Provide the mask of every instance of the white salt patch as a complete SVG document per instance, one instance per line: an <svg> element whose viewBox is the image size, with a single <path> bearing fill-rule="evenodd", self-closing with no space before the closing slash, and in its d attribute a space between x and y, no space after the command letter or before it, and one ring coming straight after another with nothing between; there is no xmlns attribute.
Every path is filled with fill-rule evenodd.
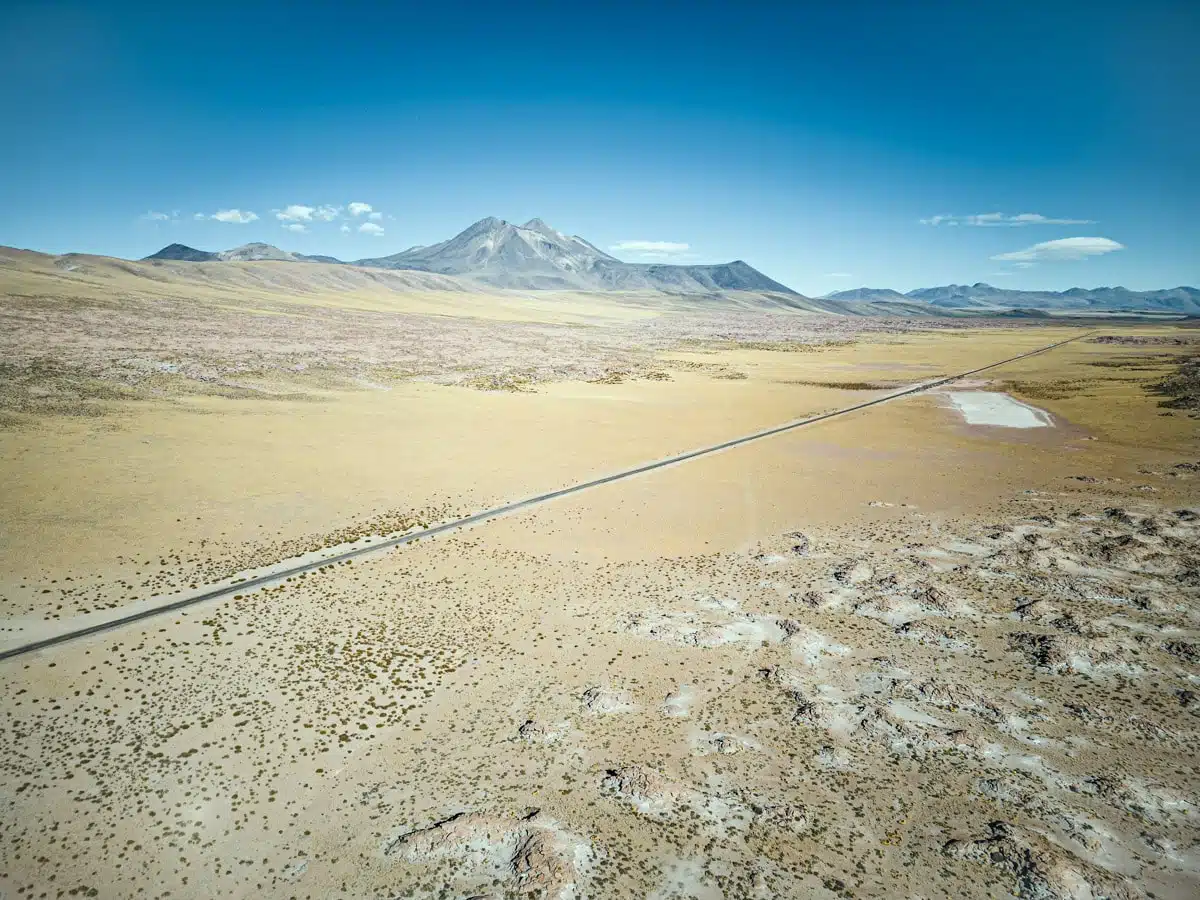
<svg viewBox="0 0 1200 900"><path fill-rule="evenodd" d="M850 652L850 648L841 644L821 633L811 629L802 627L790 636L788 643L794 655L800 655L809 666L816 666L823 656L837 656L844 655Z"/></svg>
<svg viewBox="0 0 1200 900"><path fill-rule="evenodd" d="M692 704L694 700L694 691L690 685L682 684L678 690L668 695L663 703L663 713L668 716L675 717L687 717L690 713Z"/></svg>
<svg viewBox="0 0 1200 900"><path fill-rule="evenodd" d="M737 620L711 627L708 633L698 638L697 643L703 646L715 646L732 643L777 643L785 640L786 632L769 617L748 617L743 620Z"/></svg>
<svg viewBox="0 0 1200 900"><path fill-rule="evenodd" d="M926 713L900 701L891 701L888 705L889 709L895 716L903 721L943 728L949 728L944 722Z"/></svg>
<svg viewBox="0 0 1200 900"><path fill-rule="evenodd" d="M709 595L702 595L696 599L697 605L705 609L713 610L736 611L739 605L737 600L730 598L715 598Z"/></svg>
<svg viewBox="0 0 1200 900"><path fill-rule="evenodd" d="M1021 402L1004 393L994 392L974 392L948 392L949 399L968 424L1017 428L1033 428L1052 426L1053 420L1049 413Z"/></svg>

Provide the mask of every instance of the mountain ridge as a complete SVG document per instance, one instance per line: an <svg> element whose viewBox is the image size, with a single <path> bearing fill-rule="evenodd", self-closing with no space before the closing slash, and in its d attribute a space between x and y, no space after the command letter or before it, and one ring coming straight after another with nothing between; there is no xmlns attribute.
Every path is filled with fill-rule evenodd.
<svg viewBox="0 0 1200 900"><path fill-rule="evenodd" d="M841 301L868 301L885 302L892 300L917 301L944 309L981 311L1010 309L1075 311L1086 310L1105 312L1126 310L1155 311L1193 315L1200 314L1200 289L1188 286L1144 291L1134 291L1123 287L1073 288L1061 291L1002 289L981 281L971 285L954 284L915 289L903 294L888 288L859 288L826 294L821 299Z"/></svg>
<svg viewBox="0 0 1200 900"><path fill-rule="evenodd" d="M173 243L144 259L150 263L164 260L200 263L242 261L321 263L446 275L493 287L526 290L641 291L691 295L726 295L736 292L782 295L809 300L803 294L773 279L741 260L715 264L629 263L612 256L580 236L564 234L538 217L519 225L489 215L448 239L434 244L413 246L392 255L344 261L331 256L293 253L259 241L215 253ZM904 293L888 288L865 287L829 293L811 302L836 310L870 311L872 315L939 314L989 314L1008 310L1080 312L1148 311L1200 316L1200 289L1188 286L1136 292L1123 287L1073 288L1060 292L1004 289L982 282L969 285L953 284L919 288Z"/></svg>
<svg viewBox="0 0 1200 900"><path fill-rule="evenodd" d="M564 234L537 217L519 226L495 217L482 218L448 240L429 245L418 245L388 256L363 258L346 263L333 257L295 254L261 242L213 253L174 243L147 257L146 261L171 260L197 262L267 260L346 264L369 268L422 271L465 278L495 287L536 290L652 290L670 293L700 294L731 291L770 292L801 296L798 292L756 270L743 260L703 265L685 265L662 263L628 263L608 254L580 236Z"/></svg>

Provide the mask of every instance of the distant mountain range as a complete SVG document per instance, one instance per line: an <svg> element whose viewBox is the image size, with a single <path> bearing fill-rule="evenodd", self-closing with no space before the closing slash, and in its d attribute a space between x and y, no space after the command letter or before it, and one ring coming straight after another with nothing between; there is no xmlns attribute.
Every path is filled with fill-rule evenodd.
<svg viewBox="0 0 1200 900"><path fill-rule="evenodd" d="M449 240L429 246L417 246L390 256L357 260L348 264L365 267L423 271L463 277L502 288L597 290L655 290L687 295L731 291L771 292L799 296L793 289L773 280L741 260L715 265L630 264L617 259L580 237L564 235L537 218L519 226L491 217L479 221ZM342 263L334 257L293 254L267 244L256 243L213 254L174 243L145 259L190 261L271 260Z"/></svg>
<svg viewBox="0 0 1200 900"><path fill-rule="evenodd" d="M223 261L253 261L266 260L324 262L341 264L341 260L328 256L310 256L290 253L272 245L260 242L254 242L224 251L212 252L199 250L182 244L174 243L143 259L148 260L170 260L196 262Z"/></svg>
<svg viewBox="0 0 1200 900"><path fill-rule="evenodd" d="M809 299L760 272L741 260L715 265L638 264L621 261L581 237L563 234L536 217L520 226L488 216L448 240L428 246L416 246L392 255L345 262L331 256L294 254L265 243L252 243L219 252L204 251L174 243L144 259L207 262L260 260L330 264L436 273L496 287L530 290L653 291L684 295L715 295L738 292L759 294L784 307L856 315L984 315L1011 310L1033 315L1054 311L1107 313L1129 311L1200 315L1200 290L1188 287L1138 292L1121 287L1088 289L1074 288L1063 292L1006 290L983 283L922 288L903 293L891 289L863 287Z"/></svg>
<svg viewBox="0 0 1200 900"><path fill-rule="evenodd" d="M916 289L903 294L888 288L861 288L828 294L823 298L836 301L877 302L921 302L945 309L982 311L1015 309L1057 311L1073 311L1090 310L1100 312L1127 311L1156 311L1166 313L1200 314L1200 289L1187 287L1147 291L1134 291L1123 287L1075 288L1060 292L1001 289L985 283L970 285L952 285Z"/></svg>

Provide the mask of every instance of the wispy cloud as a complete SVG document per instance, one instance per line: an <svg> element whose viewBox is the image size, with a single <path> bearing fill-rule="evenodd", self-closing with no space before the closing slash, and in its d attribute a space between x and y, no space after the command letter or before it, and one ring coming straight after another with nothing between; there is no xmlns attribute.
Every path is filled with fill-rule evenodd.
<svg viewBox="0 0 1200 900"><path fill-rule="evenodd" d="M352 231L351 227L347 224L342 224L339 230L343 233L348 233Z"/></svg>
<svg viewBox="0 0 1200 900"><path fill-rule="evenodd" d="M258 215L251 211L245 211L238 209L224 209L212 214L211 219L228 223L244 224L258 220Z"/></svg>
<svg viewBox="0 0 1200 900"><path fill-rule="evenodd" d="M612 245L611 249L618 251L647 252L670 254L687 252L690 248L689 244L678 242L634 240L628 240Z"/></svg>
<svg viewBox="0 0 1200 900"><path fill-rule="evenodd" d="M829 273L825 273L825 277L832 278L847 278L852 277L851 273L837 272L833 272Z"/></svg>
<svg viewBox="0 0 1200 900"><path fill-rule="evenodd" d="M652 260L677 259L685 259L694 256L689 253L690 244L681 242L633 240L625 240L610 246L610 250L621 253L631 253L642 259Z"/></svg>
<svg viewBox="0 0 1200 900"><path fill-rule="evenodd" d="M372 222L365 222L359 226L358 231L362 233L369 234L375 236L383 236L385 232L385 229L379 225Z"/></svg>
<svg viewBox="0 0 1200 900"><path fill-rule="evenodd" d="M341 211L341 207L326 205L320 205L314 210L312 214L314 218L323 221L331 221L337 218Z"/></svg>
<svg viewBox="0 0 1200 900"><path fill-rule="evenodd" d="M1102 255L1124 249L1123 245L1110 239L1101 237L1074 237L1038 243L1024 249L991 256L992 260L1016 262L1020 268L1038 262L1081 260L1089 257Z"/></svg>
<svg viewBox="0 0 1200 900"><path fill-rule="evenodd" d="M1094 224L1093 220L1048 217L1037 213L1025 213L1010 215L999 212L963 216L953 215L938 215L918 220L922 224L935 226L942 225L956 226L961 225L988 227L1018 227L1036 225L1069 225Z"/></svg>
<svg viewBox="0 0 1200 900"><path fill-rule="evenodd" d="M381 221L383 218L383 214L377 211L373 211L368 214L368 218L373 221Z"/></svg>
<svg viewBox="0 0 1200 900"><path fill-rule="evenodd" d="M355 201L347 204L347 209L351 216L357 217L371 213L374 208L368 203Z"/></svg>
<svg viewBox="0 0 1200 900"><path fill-rule="evenodd" d="M208 218L208 216L202 212L198 212L193 214L193 220L203 220Z"/></svg>
<svg viewBox="0 0 1200 900"><path fill-rule="evenodd" d="M139 217L143 221L169 221L178 215L178 213L170 214L165 212L153 211L148 211Z"/></svg>
<svg viewBox="0 0 1200 900"><path fill-rule="evenodd" d="M285 223L282 227L286 230L299 233L308 231L307 227L303 223L295 222L291 222L289 223Z"/></svg>

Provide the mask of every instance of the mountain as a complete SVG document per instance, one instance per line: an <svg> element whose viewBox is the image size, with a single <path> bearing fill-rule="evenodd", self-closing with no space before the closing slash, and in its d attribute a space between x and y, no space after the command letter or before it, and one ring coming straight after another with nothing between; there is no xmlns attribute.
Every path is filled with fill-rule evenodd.
<svg viewBox="0 0 1200 900"><path fill-rule="evenodd" d="M146 260L176 260L200 262L218 259L218 254L206 251L202 251L179 243L173 243L164 247L156 253L144 258Z"/></svg>
<svg viewBox="0 0 1200 900"><path fill-rule="evenodd" d="M824 295L824 299L842 301L896 302L910 302L912 298L892 289L863 287L861 288L834 292Z"/></svg>
<svg viewBox="0 0 1200 900"><path fill-rule="evenodd" d="M969 308L979 306L1011 306L1015 304L1001 302L997 303L988 303L989 299L1002 298L1006 292L982 282L971 285L953 285L916 289L905 294L910 299L915 299L935 305L953 308Z"/></svg>
<svg viewBox="0 0 1200 900"><path fill-rule="evenodd" d="M717 265L632 264L621 261L578 236L567 236L537 218L518 226L492 216L478 221L451 239L430 246L416 247L391 256L357 260L354 265L394 269L413 269L467 277L499 287L526 289L626 290L656 290L674 293L707 293L729 291L769 291L791 294L797 293L762 274L741 260Z"/></svg>
<svg viewBox="0 0 1200 900"><path fill-rule="evenodd" d="M1138 292L1122 287L1104 287L1092 289L1074 288L1062 292L1010 290L998 288L984 283L970 285L951 285L918 289L908 292L907 297L947 309L1029 309L1104 312L1130 310L1193 314L1200 313L1200 290L1188 287Z"/></svg>
<svg viewBox="0 0 1200 900"><path fill-rule="evenodd" d="M266 243L254 242L227 250L216 252L203 251L177 243L170 244L152 255L143 258L144 261L163 260L172 260L196 262L223 261L255 261L266 260L315 262L341 264L342 261L332 256L295 254Z"/></svg>
<svg viewBox="0 0 1200 900"><path fill-rule="evenodd" d="M216 256L223 261L254 261L267 260L290 261L302 261L300 257L296 255L269 244L258 242L253 242L232 249L219 252Z"/></svg>

